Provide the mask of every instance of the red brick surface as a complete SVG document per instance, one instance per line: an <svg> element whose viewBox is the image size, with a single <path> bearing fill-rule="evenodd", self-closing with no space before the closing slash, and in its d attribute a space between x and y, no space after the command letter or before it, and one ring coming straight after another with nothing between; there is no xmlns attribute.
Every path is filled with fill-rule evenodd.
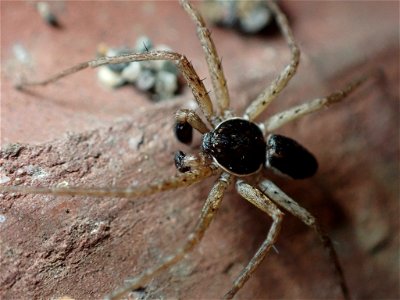
<svg viewBox="0 0 400 300"><path fill-rule="evenodd" d="M174 173L172 158L177 149L196 152L198 142L192 149L178 144L172 135L173 113L178 107L189 106L190 92L178 99L154 104L143 95L128 87L110 92L99 85L94 71L87 70L45 88L35 88L28 94L16 91L12 86L21 74L29 78L38 79L93 57L98 44L104 42L110 45L132 45L139 35L146 34L157 43L165 43L190 58L202 78L207 72L193 26L178 4L170 2L60 2L54 6L63 26L60 30L46 26L28 2L1 1L1 42L1 180L43 186L67 182L71 185L96 186L124 185L144 182ZM398 182L399 74L399 4L394 2L283 2L303 53L300 69L294 80L269 111L278 111L307 99L327 94L348 80L373 68L382 68L386 78L369 82L345 103L282 128L280 132L298 140L316 155L321 168L314 178L298 182L276 178L276 183L313 213L333 237L353 296L357 299L399 298ZM98 298L122 284L124 279L152 265L179 246L194 225L202 204L213 182L207 180L199 185L130 202L124 199L97 199L73 197L2 195L0 205L1 222L0 292L3 299L28 298L54 298L67 295L77 299ZM151 297L212 299L220 297L250 258L266 235L270 219L241 199L232 188L228 192L220 211L199 247L171 272L153 280L145 290ZM263 298L340 298L340 293L331 274L325 253L314 234L299 221L287 214L277 245L278 253L271 253L238 295L238 299ZM234 107L240 112L288 61L288 51L280 36L245 37L229 31L213 28L213 37L223 60ZM28 63L17 61L13 50L16 46L25 48L29 56Z"/></svg>

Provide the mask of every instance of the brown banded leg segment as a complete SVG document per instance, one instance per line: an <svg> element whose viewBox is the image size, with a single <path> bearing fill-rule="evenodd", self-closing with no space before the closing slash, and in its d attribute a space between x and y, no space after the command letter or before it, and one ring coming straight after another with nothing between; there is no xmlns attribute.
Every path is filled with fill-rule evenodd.
<svg viewBox="0 0 400 300"><path fill-rule="evenodd" d="M75 73L79 71L90 67L95 68L104 65L126 63L137 61L160 60L167 60L172 61L176 64L183 75L195 98L200 108L208 121L212 124L212 118L214 114L211 100L203 83L198 76L192 65L184 55L175 52L165 51L151 51L149 52L132 54L128 54L112 57L104 57L78 64L72 67L41 81L24 82L16 86L20 89L23 89L29 86L43 86L54 82L62 78Z"/></svg>
<svg viewBox="0 0 400 300"><path fill-rule="evenodd" d="M175 153L175 157L174 159L177 170L182 173L192 172L192 170L202 169L211 165L215 165L216 170L218 168L214 162L212 162L210 157L206 155L205 155L201 152L197 155L187 154L182 151L178 151Z"/></svg>
<svg viewBox="0 0 400 300"><path fill-rule="evenodd" d="M108 188L63 187L38 187L16 186L4 186L0 185L0 193L6 192L10 192L26 194L47 194L56 195L79 196L108 197L117 197L130 199L145 196L151 195L156 193L174 189L191 185L202 180L207 177L214 175L221 171L213 165L209 166L204 166L191 172L176 175L166 179L156 180L145 185L134 186L125 188L114 187Z"/></svg>
<svg viewBox="0 0 400 300"><path fill-rule="evenodd" d="M173 254L164 258L162 262L156 266L148 269L138 276L129 281L128 285L112 293L107 299L120 299L132 290L142 287L150 280L162 272L165 271L177 263L199 243L214 217L219 207L226 189L230 183L232 176L226 173L223 173L214 185L210 192L201 212L199 220L195 228L187 238L183 246L180 248Z"/></svg>
<svg viewBox="0 0 400 300"><path fill-rule="evenodd" d="M369 78L371 74L369 75L365 75L352 81L347 84L341 89L325 97L321 98L317 98L306 102L297 106L291 108L282 112L276 114L267 119L264 124L265 132L270 132L275 130L287 123L303 116L317 111L329 106L333 104L341 101L353 92Z"/></svg>
<svg viewBox="0 0 400 300"><path fill-rule="evenodd" d="M253 273L260 264L277 239L281 227L281 223L283 216L283 214L276 205L259 190L241 180L237 180L236 187L237 190L240 195L254 205L269 215L273 220L273 222L268 233L267 237L249 263L242 271L233 283L233 286L230 291L224 295L224 299L232 299Z"/></svg>
<svg viewBox="0 0 400 300"><path fill-rule="evenodd" d="M269 180L263 180L259 185L260 189L270 198L277 204L298 218L304 223L314 229L314 230L318 236L329 255L335 275L340 285L343 295L344 299L350 299L349 291L337 254L329 237L321 228L314 217L305 209L302 207L295 201L287 195L272 182Z"/></svg>
<svg viewBox="0 0 400 300"><path fill-rule="evenodd" d="M229 108L229 101L230 103L229 93L225 77L223 71L221 61L219 57L214 43L211 38L211 34L206 26L204 21L202 17L197 10L194 9L190 3L185 0L180 0L181 4L184 9L189 15L193 20L196 25L197 29L197 34L203 48L209 71L213 87L219 110L220 115Z"/></svg>
<svg viewBox="0 0 400 300"><path fill-rule="evenodd" d="M209 132L209 130L207 127L195 111L187 109L180 109L176 112L175 117L175 119L177 123L189 123L191 127L195 129L202 134Z"/></svg>
<svg viewBox="0 0 400 300"><path fill-rule="evenodd" d="M253 121L257 116L263 112L276 96L280 93L297 71L300 59L300 51L295 41L287 19L276 3L273 1L267 1L268 5L274 14L279 27L288 45L291 52L291 61L270 85L262 91L260 95L249 105L244 114L244 118Z"/></svg>

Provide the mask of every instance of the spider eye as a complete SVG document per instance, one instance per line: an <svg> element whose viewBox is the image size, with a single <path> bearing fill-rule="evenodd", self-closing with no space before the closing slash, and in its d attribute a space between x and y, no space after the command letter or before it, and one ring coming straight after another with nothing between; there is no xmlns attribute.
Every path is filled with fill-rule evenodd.
<svg viewBox="0 0 400 300"><path fill-rule="evenodd" d="M309 151L294 140L284 136L271 134L268 138L267 143L267 166L274 170L287 175L294 179L302 179L310 177L314 175L318 168L318 163L314 156Z"/></svg>
<svg viewBox="0 0 400 300"><path fill-rule="evenodd" d="M191 125L189 123L185 122L177 122L174 129L175 135L179 142L186 144L190 144L192 142L193 134L193 129Z"/></svg>

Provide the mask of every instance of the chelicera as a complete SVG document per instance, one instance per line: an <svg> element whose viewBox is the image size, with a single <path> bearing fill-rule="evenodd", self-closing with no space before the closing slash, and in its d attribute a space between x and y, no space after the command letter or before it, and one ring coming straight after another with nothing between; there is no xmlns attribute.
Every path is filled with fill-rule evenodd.
<svg viewBox="0 0 400 300"><path fill-rule="evenodd" d="M176 114L175 135L182 142L188 144L192 142L192 129L196 130L202 134L201 149L197 155L188 154L178 151L175 156L175 164L179 173L166 179L155 180L147 185L124 188L48 187L36 187L0 186L0 192L13 192L61 195L79 195L99 197L117 197L134 198L191 185L213 175L218 177L205 202L196 226L180 248L153 267L144 271L132 279L123 287L110 294L110 299L119 299L131 291L143 287L154 277L176 264L199 243L217 212L227 187L234 182L237 192L245 199L270 216L273 221L266 238L248 264L233 282L232 287L223 297L230 300L248 280L277 240L283 217L282 208L297 217L304 223L315 231L329 255L339 285L345 298L349 298L348 290L338 258L329 237L323 232L314 217L280 189L271 181L262 177L262 168L269 168L295 179L307 178L315 173L318 167L317 161L311 153L298 143L290 138L271 133L286 123L342 100L363 83L369 76L364 76L349 83L339 90L325 97L314 99L271 116L264 122L256 123L257 118L279 94L289 82L296 72L300 59L300 51L294 38L286 17L274 1L267 2L291 53L291 60L276 77L245 110L241 117L235 116L230 107L230 97L220 59L210 34L201 15L186 0L181 0L181 5L194 22L205 54L216 102L213 104L208 92L188 59L184 55L168 51L153 51L109 57L105 57L82 63L42 81L36 82L25 82L19 85L20 90L30 86L45 85L86 68L110 64L117 64L135 61L158 60L169 60L175 62L186 80L201 111L205 121L193 110L181 109ZM257 179L255 183L249 180L253 175Z"/></svg>

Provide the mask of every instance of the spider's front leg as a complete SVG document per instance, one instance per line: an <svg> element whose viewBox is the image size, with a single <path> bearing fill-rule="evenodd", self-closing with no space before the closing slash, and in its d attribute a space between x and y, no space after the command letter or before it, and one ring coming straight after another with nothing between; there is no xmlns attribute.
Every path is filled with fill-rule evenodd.
<svg viewBox="0 0 400 300"><path fill-rule="evenodd" d="M328 235L324 232L315 219L307 210L302 207L295 201L287 195L273 183L269 180L264 180L258 184L259 186L263 193L264 193L276 203L285 209L298 218L304 223L314 229L316 233L321 241L323 245L327 250L337 279L340 285L343 295L345 299L350 299L349 291L344 276L343 271L341 266L336 252L334 248L331 240Z"/></svg>
<svg viewBox="0 0 400 300"><path fill-rule="evenodd" d="M236 189L241 196L273 218L273 222L268 233L267 237L259 248L258 250L246 267L241 272L234 282L231 290L224 295L224 299L232 299L253 273L260 264L277 239L281 227L281 223L283 216L283 214L276 205L259 190L241 180L237 180L236 185Z"/></svg>
<svg viewBox="0 0 400 300"><path fill-rule="evenodd" d="M175 117L175 135L177 139L181 142L185 144L190 144L192 140L192 134L193 128L202 134L206 134L209 130L202 120L196 113L195 111L187 109L181 109L176 112Z"/></svg>
<svg viewBox="0 0 400 300"><path fill-rule="evenodd" d="M199 243L214 217L221 203L225 191L231 181L232 176L226 173L223 173L214 185L208 196L208 197L202 209L200 217L196 226L192 232L187 238L184 244L181 248L177 249L175 253L164 258L162 262L156 266L148 269L138 276L129 281L128 285L115 291L106 299L120 299L132 290L142 287L150 280L162 272L167 270L184 258L185 255L191 251Z"/></svg>
<svg viewBox="0 0 400 300"><path fill-rule="evenodd" d="M162 60L167 60L172 61L176 64L183 75L197 102L204 115L211 124L213 124L213 117L214 115L212 103L207 91L202 81L197 74L189 60L183 55L175 52L165 51L152 51L150 52L129 54L112 57L104 57L78 64L46 79L41 81L25 82L21 83L16 87L22 90L30 86L43 86L54 82L60 79L90 67L94 68L105 65L112 64L128 63L135 61Z"/></svg>
<svg viewBox="0 0 400 300"><path fill-rule="evenodd" d="M192 6L188 1L184 0L180 0L182 6L192 19L197 27L197 34L203 48L212 84L220 115L222 115L229 107L230 98L226 80L222 67L221 59L219 57L214 43L211 37L211 34L206 25L200 13L192 7Z"/></svg>

